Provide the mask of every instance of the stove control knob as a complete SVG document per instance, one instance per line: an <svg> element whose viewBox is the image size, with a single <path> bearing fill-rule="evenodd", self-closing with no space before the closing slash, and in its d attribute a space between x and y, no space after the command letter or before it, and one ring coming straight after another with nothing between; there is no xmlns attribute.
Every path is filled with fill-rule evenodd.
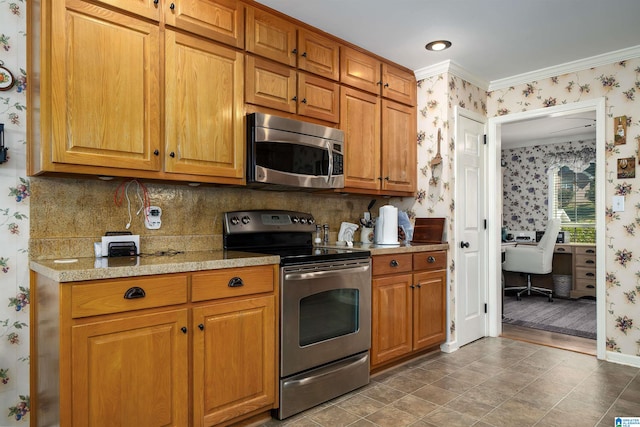
<svg viewBox="0 0 640 427"><path fill-rule="evenodd" d="M236 216L232 217L231 217L230 221L232 225L238 225L240 221L238 217Z"/></svg>
<svg viewBox="0 0 640 427"><path fill-rule="evenodd" d="M250 222L250 218L249 216L245 216L241 218L243 219L241 220L243 224L248 224Z"/></svg>
<svg viewBox="0 0 640 427"><path fill-rule="evenodd" d="M296 217L298 216L293 216L291 219L294 224L298 224L296 223L300 222L300 218Z"/></svg>
<svg viewBox="0 0 640 427"><path fill-rule="evenodd" d="M307 219L305 217L301 217L300 220L300 224L304 224L303 225L307 223Z"/></svg>
<svg viewBox="0 0 640 427"><path fill-rule="evenodd" d="M314 224L315 223L315 219L313 217L309 217L308 219L308 223L310 224Z"/></svg>

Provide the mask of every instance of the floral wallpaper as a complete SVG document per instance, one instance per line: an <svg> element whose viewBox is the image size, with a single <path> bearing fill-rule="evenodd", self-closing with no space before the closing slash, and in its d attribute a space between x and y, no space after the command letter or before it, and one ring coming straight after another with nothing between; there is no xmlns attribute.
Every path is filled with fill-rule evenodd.
<svg viewBox="0 0 640 427"><path fill-rule="evenodd" d="M417 192L414 200L394 200L393 204L406 211L411 218L420 217L446 217L445 238L452 249L456 245L454 221L455 203L453 199L453 193L455 186L454 166L455 138L453 126L454 108L458 106L482 115L486 117L486 92L464 80L449 73L444 73L417 81L418 93L418 132L417 136L418 152L418 179ZM449 251L449 266L448 283L451 299L449 303L449 328L452 342L455 338L455 291L454 287L455 271L455 263L452 255L454 251ZM440 153L442 157L442 163L433 167L429 164L438 151L438 129L441 133Z"/></svg>
<svg viewBox="0 0 640 427"><path fill-rule="evenodd" d="M0 64L13 75L15 83L10 89L0 92L0 123L4 124L4 137L8 160L0 166L0 426L28 425L30 408L29 385L29 272L28 264L29 214L30 189L26 171L26 2L22 0L0 0Z"/></svg>
<svg viewBox="0 0 640 427"><path fill-rule="evenodd" d="M607 350L629 356L640 356L640 253L638 249L637 236L640 231L640 184L637 178L617 179L617 159L632 157L638 159L640 139L640 57L628 60L553 77L493 91L488 94L487 104L489 117L605 97L606 107L605 139L606 175L605 191L606 209L606 251L605 255L606 273L606 338ZM614 137L614 118L625 115L627 119L627 136L625 145L616 145ZM625 212L613 212L611 204L613 195L625 196Z"/></svg>
<svg viewBox="0 0 640 427"><path fill-rule="evenodd" d="M509 231L520 230L526 230L530 231L543 230L546 226L548 214L548 178L547 162L543 157L549 153L560 153L577 150L587 146L595 148L595 138L588 141L575 141L502 150L501 161L505 165L502 169L503 185L503 224Z"/></svg>

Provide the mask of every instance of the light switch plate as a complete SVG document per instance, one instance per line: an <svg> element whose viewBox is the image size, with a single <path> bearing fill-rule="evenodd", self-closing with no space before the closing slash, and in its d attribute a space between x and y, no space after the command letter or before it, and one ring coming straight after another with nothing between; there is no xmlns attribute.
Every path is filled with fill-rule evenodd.
<svg viewBox="0 0 640 427"><path fill-rule="evenodd" d="M624 210L624 196L613 196L612 205L612 211L615 212L623 212Z"/></svg>

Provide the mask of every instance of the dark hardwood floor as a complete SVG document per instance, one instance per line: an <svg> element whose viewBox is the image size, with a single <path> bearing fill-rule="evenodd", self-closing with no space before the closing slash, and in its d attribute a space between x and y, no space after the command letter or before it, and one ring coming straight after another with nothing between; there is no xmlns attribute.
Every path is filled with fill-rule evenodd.
<svg viewBox="0 0 640 427"><path fill-rule="evenodd" d="M563 349L596 356L596 340L589 339L540 330L507 324L503 323L502 337Z"/></svg>

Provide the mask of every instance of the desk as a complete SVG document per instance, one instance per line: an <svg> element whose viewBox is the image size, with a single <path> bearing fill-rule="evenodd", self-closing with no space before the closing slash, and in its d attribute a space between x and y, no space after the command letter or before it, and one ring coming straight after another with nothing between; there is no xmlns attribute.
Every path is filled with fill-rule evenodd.
<svg viewBox="0 0 640 427"><path fill-rule="evenodd" d="M595 297L596 293L596 257L595 244L589 243L565 243L556 245L554 251L552 273L545 275L531 275L532 285L549 289L554 289L555 294L553 275L571 276L571 286L569 294L569 298L578 298L586 296ZM526 277L518 273L508 272L503 272L503 280L510 286L526 286ZM518 242L508 242L502 243L501 250L504 261L505 246L522 245L532 245L536 243Z"/></svg>

